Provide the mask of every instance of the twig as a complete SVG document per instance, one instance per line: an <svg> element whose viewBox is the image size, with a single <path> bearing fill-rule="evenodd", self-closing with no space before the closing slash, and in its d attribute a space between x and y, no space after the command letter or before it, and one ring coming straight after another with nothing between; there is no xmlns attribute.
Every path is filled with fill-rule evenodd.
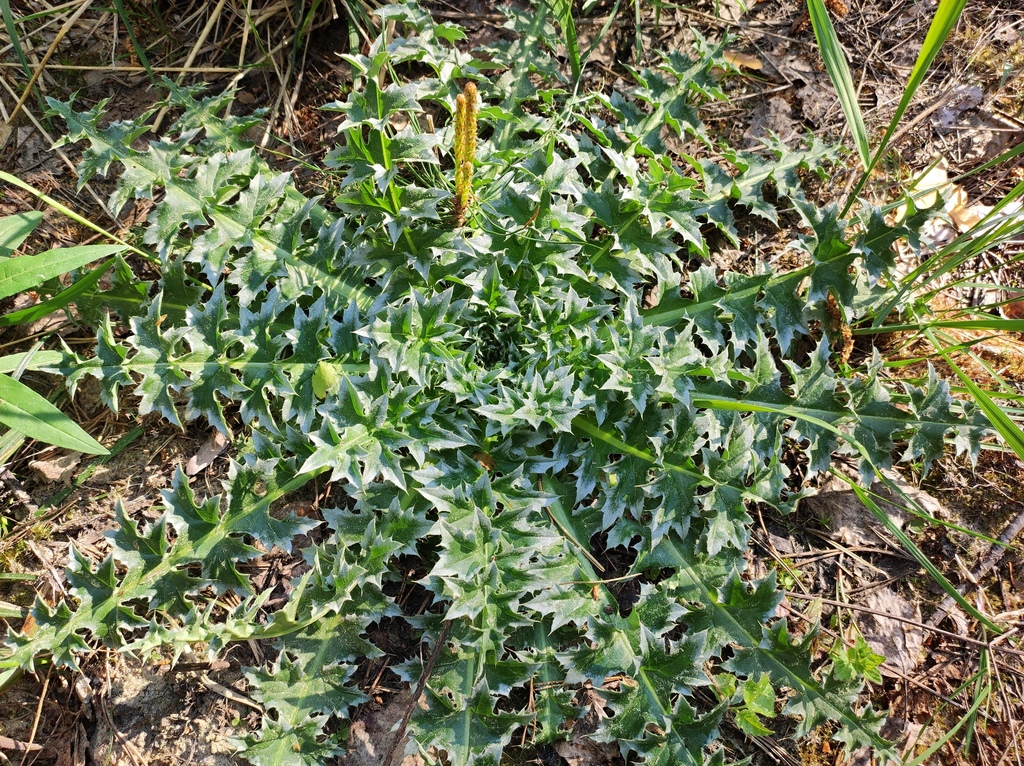
<svg viewBox="0 0 1024 766"><path fill-rule="evenodd" d="M971 573L970 581L958 587L957 591L962 595L975 583L980 582L1003 558L1007 549L1024 528L1024 509L1007 525L998 539L999 545L991 545L979 564ZM944 619L955 602L953 596L947 596L927 621L928 626L935 626Z"/></svg>
<svg viewBox="0 0 1024 766"><path fill-rule="evenodd" d="M434 647L424 667L414 692L410 703L398 726L394 730L394 737L389 747L385 757L381 762L382 766L390 766L399 746L403 739L414 709L425 688L427 682L446 642L453 623L449 621L445 621L438 636Z"/></svg>
<svg viewBox="0 0 1024 766"><path fill-rule="evenodd" d="M12 750L16 752L39 752L45 748L41 745L22 742L0 734L0 750Z"/></svg>
<svg viewBox="0 0 1024 766"><path fill-rule="evenodd" d="M36 710L27 745L31 749L35 743L35 738L38 730L38 726L42 715L42 709L47 695L50 679L51 667L47 671L43 684Z"/></svg>
<svg viewBox="0 0 1024 766"><path fill-rule="evenodd" d="M202 686L215 693L236 704L246 706L258 711L262 714L266 712L263 707L245 695L231 687L223 685L210 679L206 673L200 673L198 679Z"/></svg>
<svg viewBox="0 0 1024 766"><path fill-rule="evenodd" d="M51 63L47 68L52 70L69 71L94 71L115 74L121 73L128 74L142 74L146 72L145 67L121 64L115 65L95 65ZM243 64L239 66L208 66L188 68L180 66L152 66L151 71L158 73L186 73L209 74L235 74L241 69L247 69ZM0 68L7 69L20 69L20 65L15 62L0 62ZM252 68L257 65L252 65L248 68Z"/></svg>
<svg viewBox="0 0 1024 766"><path fill-rule="evenodd" d="M961 635L912 619L894 615L853 603L844 602L811 595L807 595L784 590L786 597L810 601L817 600L826 605L849 609L881 617L908 624L942 636L987 649L992 647L993 643ZM1019 656L1024 657L1024 651L1003 647L1001 651Z"/></svg>
<svg viewBox="0 0 1024 766"><path fill-rule="evenodd" d="M15 118L30 95L33 87L44 71L47 63L66 34L88 8L92 4L92 0L86 0L65 23L58 32L30 79L10 116L10 121Z"/></svg>
<svg viewBox="0 0 1024 766"><path fill-rule="evenodd" d="M182 78L185 73L191 70L192 65L199 52L220 16L220 15L227 0L220 0L214 9L184 63L182 72L178 78L179 85ZM153 122L152 129L154 133L158 132L161 124L170 106L165 106L159 112Z"/></svg>

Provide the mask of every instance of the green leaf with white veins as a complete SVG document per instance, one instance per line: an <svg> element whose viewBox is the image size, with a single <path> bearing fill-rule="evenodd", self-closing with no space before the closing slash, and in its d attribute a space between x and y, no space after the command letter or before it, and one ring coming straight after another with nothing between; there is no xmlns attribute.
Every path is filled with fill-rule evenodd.
<svg viewBox="0 0 1024 766"><path fill-rule="evenodd" d="M335 102L326 106L325 111L338 111L346 113L346 120L339 125L338 130L342 132L354 127L367 126L383 132L391 116L397 113L419 110L419 105L415 97L415 85L400 86L392 84L381 90L374 79L369 79L363 91L353 91L345 102Z"/></svg>
<svg viewBox="0 0 1024 766"><path fill-rule="evenodd" d="M531 715L494 709L489 678L500 684L502 663L486 662L474 644L471 632L463 628L455 628L450 646L455 648L454 653L444 648L427 682L424 704L414 707L410 729L419 741L428 741L446 751L451 762L471 766L498 766L503 748L510 740L517 727L528 724ZM414 681L422 671L414 661L407 671Z"/></svg>
<svg viewBox="0 0 1024 766"><path fill-rule="evenodd" d="M343 754L346 750L336 734L326 738L321 737L322 722L316 719L304 721L294 727L274 721L265 716L258 737L249 735L237 743L243 747L246 759L257 766L321 766L329 759Z"/></svg>
<svg viewBox="0 0 1024 766"><path fill-rule="evenodd" d="M173 424L181 426L172 392L188 387L192 382L180 363L187 354L183 341L188 332L183 328L161 329L162 295L152 302L146 317L132 317L133 336L129 339L136 352L131 359L131 369L143 376L135 392L141 399L140 412L145 413L156 411Z"/></svg>
<svg viewBox="0 0 1024 766"><path fill-rule="evenodd" d="M314 653L303 661L293 661L286 657L280 660L280 665L269 672L251 670L246 672L246 677L253 686L255 699L263 704L266 709L276 711L278 721L294 729L312 719L324 723L329 715L343 711L366 700L366 696L350 684L355 668L342 666L326 667ZM318 641L320 650L329 650L330 641Z"/></svg>

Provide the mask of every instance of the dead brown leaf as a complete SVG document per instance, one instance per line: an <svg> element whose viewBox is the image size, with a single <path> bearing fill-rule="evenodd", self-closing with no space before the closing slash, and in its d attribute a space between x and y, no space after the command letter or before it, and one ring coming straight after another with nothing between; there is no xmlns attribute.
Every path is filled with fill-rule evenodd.
<svg viewBox="0 0 1024 766"><path fill-rule="evenodd" d="M759 71L763 67L762 63L757 57L744 53L728 49L723 52L723 57L727 62L740 69L746 69L754 71Z"/></svg>
<svg viewBox="0 0 1024 766"><path fill-rule="evenodd" d="M558 755L564 759L569 766L600 766L620 763L619 748L613 743L597 743L586 737L580 737L567 741L556 742L553 746Z"/></svg>
<svg viewBox="0 0 1024 766"><path fill-rule="evenodd" d="M185 467L185 473L189 476L194 476L204 470L212 464L214 460L226 450L229 444L227 437L219 431L214 430L195 454L190 458Z"/></svg>
<svg viewBox="0 0 1024 766"><path fill-rule="evenodd" d="M857 622L866 641L874 652L885 657L887 662L879 669L885 675L910 675L917 664L924 642L924 630L903 620L921 621L920 607L913 605L894 591L887 589L881 589L869 593L864 600L864 606L876 612L903 618L898 620L866 612L858 613Z"/></svg>
<svg viewBox="0 0 1024 766"><path fill-rule="evenodd" d="M75 475L75 470L81 461L81 453L71 452L54 458L42 460L34 460L29 463L29 467L37 479L49 483L59 483L70 484Z"/></svg>

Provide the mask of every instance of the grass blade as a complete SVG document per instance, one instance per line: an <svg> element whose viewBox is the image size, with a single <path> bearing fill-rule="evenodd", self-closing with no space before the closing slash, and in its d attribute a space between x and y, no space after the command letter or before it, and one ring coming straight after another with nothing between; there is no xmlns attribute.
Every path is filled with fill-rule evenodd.
<svg viewBox="0 0 1024 766"><path fill-rule="evenodd" d="M573 6L571 0L549 0L549 7L558 22L564 36L564 41L569 60L574 85L578 86L581 76L581 60L576 29L572 14Z"/></svg>
<svg viewBox="0 0 1024 766"><path fill-rule="evenodd" d="M811 22L827 72L837 92L838 98L851 130L862 163L867 170L871 162L870 146L866 128L857 98L857 94L845 55L832 24L823 0L808 0L808 10Z"/></svg>
<svg viewBox="0 0 1024 766"><path fill-rule="evenodd" d="M19 370L47 370L57 367L66 356L60 352L47 350L36 351L35 350L0 357L0 373L13 373Z"/></svg>
<svg viewBox="0 0 1024 766"><path fill-rule="evenodd" d="M125 249L120 245L85 245L51 250L32 256L25 256L14 258L0 259L0 299L5 298L30 289L35 289L43 282Z"/></svg>
<svg viewBox="0 0 1024 766"><path fill-rule="evenodd" d="M156 262L157 260L155 256L131 245L114 234L104 229L31 185L8 173L0 171L0 180L22 189L28 192L44 203L78 223L103 236L117 243L132 252L150 261Z"/></svg>
<svg viewBox="0 0 1024 766"><path fill-rule="evenodd" d="M107 454L99 456L77 474L73 481L53 495L40 505L35 517L45 516L48 510L63 503L69 496L85 483L98 467L104 465L121 453L145 433L146 429L141 426L137 426L128 432L110 447Z"/></svg>
<svg viewBox="0 0 1024 766"><path fill-rule="evenodd" d="M929 762L930 758L941 748L946 745L967 722L974 720L982 704L987 701L991 692L991 685L986 684L976 695L971 707L958 722L923 752L912 760L906 762L906 766L921 766Z"/></svg>
<svg viewBox="0 0 1024 766"><path fill-rule="evenodd" d="M123 0L113 0L114 7L118 16L123 24L141 65L145 70L151 83L155 86L159 84L159 80L153 70L149 62L145 49L139 42L135 34L133 26L123 6Z"/></svg>
<svg viewBox="0 0 1024 766"><path fill-rule="evenodd" d="M928 71L966 6L967 0L940 0L924 42L901 99L886 131L867 168L848 198L841 215L846 215L870 178L871 172L885 153L898 125L920 86L923 82Z"/></svg>
<svg viewBox="0 0 1024 766"><path fill-rule="evenodd" d="M831 471L834 475L848 483L859 499L914 558L938 586L968 614L991 631L1001 633L1005 631L965 599L931 561L909 537L870 496L866 490L838 471ZM878 475L889 490L903 497L909 503L914 502L898 487L879 472Z"/></svg>
<svg viewBox="0 0 1024 766"><path fill-rule="evenodd" d="M13 49L27 76L32 77L32 71L27 58L21 46L17 28L13 14L11 9L10 0L0 0L0 11Z"/></svg>
<svg viewBox="0 0 1024 766"><path fill-rule="evenodd" d="M1009 192L977 223L968 231L961 234L920 265L904 278L898 291L876 315L873 324L874 328L880 326L913 287L933 282L943 275L952 272L981 253L1020 235L1024 228L1024 217L1018 212L1002 213L1013 203L1024 195L1024 182L1020 182Z"/></svg>
<svg viewBox="0 0 1024 766"><path fill-rule="evenodd" d="M1022 142L1002 153L996 157L973 169L957 176L950 180L951 183L958 183L965 179L978 173L997 166L1024 153L1024 140Z"/></svg>
<svg viewBox="0 0 1024 766"><path fill-rule="evenodd" d="M948 365L957 375L994 428L1017 456L1024 460L1024 432L989 395L974 382L952 359L932 333L928 332L927 335L932 344Z"/></svg>
<svg viewBox="0 0 1024 766"><path fill-rule="evenodd" d="M0 375L0 422L12 429L40 441L70 450L92 454L107 454L107 450L58 409L40 395L23 384L6 375Z"/></svg>
<svg viewBox="0 0 1024 766"><path fill-rule="evenodd" d="M110 268L112 261L107 261L76 282L71 286L46 300L24 309L0 316L0 328L33 322L65 307L80 297L91 292L96 286L102 277Z"/></svg>

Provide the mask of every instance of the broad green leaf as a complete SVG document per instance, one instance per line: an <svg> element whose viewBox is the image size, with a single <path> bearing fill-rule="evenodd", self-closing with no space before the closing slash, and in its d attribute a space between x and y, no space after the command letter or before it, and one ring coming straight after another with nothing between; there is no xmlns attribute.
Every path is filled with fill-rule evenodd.
<svg viewBox="0 0 1024 766"><path fill-rule="evenodd" d="M872 162L869 140L857 97L857 92L846 60L845 53L839 41L823 0L807 0L809 16L827 72L836 90L840 103L854 139L862 163L867 170Z"/></svg>
<svg viewBox="0 0 1024 766"><path fill-rule="evenodd" d="M54 312L66 307L78 299L93 292L100 280L109 270L111 263L107 262L96 267L69 287L61 291L49 299L24 309L0 316L0 327L5 327L34 322Z"/></svg>
<svg viewBox="0 0 1024 766"><path fill-rule="evenodd" d="M43 213L36 211L29 211L22 213L14 214L0 218L0 258L8 258L15 251L43 220Z"/></svg>
<svg viewBox="0 0 1024 766"><path fill-rule="evenodd" d="M52 250L36 255L0 259L0 298L5 298L30 289L36 289L45 281L123 250L123 246L115 245L87 245Z"/></svg>
<svg viewBox="0 0 1024 766"><path fill-rule="evenodd" d="M0 375L0 423L33 439L74 451L100 455L107 454L107 450L43 397L22 383L6 375Z"/></svg>
<svg viewBox="0 0 1024 766"><path fill-rule="evenodd" d="M939 0L935 13L899 103L884 134L857 184L846 201L842 215L846 214L856 201L878 163L885 155L889 144L902 118L927 75L930 68L958 21L967 4L967 0ZM816 3L821 6L821 0L808 0L809 4ZM829 23L826 15L824 23Z"/></svg>

